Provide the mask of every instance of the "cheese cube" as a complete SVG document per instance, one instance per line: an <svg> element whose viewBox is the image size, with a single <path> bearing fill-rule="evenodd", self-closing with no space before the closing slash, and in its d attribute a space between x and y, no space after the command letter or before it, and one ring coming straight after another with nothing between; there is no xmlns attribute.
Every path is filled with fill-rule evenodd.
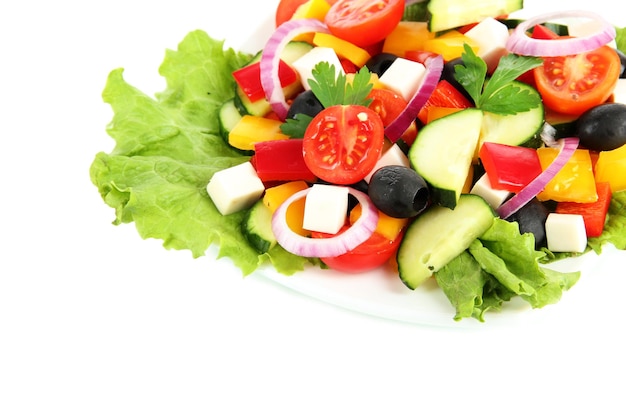
<svg viewBox="0 0 626 417"><path fill-rule="evenodd" d="M547 244L548 249L553 252L582 252L586 249L587 243L587 236L583 216L578 214L572 214L550 213L547 218L545 224Z"/></svg>
<svg viewBox="0 0 626 417"><path fill-rule="evenodd" d="M257 175L255 169L249 161L217 172L216 172L207 185L207 191L212 200L222 215L226 215L234 213L249 207L261 197L264 191L264 185Z"/></svg>
<svg viewBox="0 0 626 417"><path fill-rule="evenodd" d="M310 231L315 231L325 233L334 234L338 232L344 224L346 220L348 205L348 190L346 187L322 184L314 184L311 188L306 197L303 224L303 228Z"/></svg>
<svg viewBox="0 0 626 417"><path fill-rule="evenodd" d="M315 47L292 63L293 68L298 72L302 85L306 90L310 90L309 80L313 78L312 72L316 65L321 62L326 62L334 67L337 75L345 74L343 67L337 55L333 49L328 47Z"/></svg>
<svg viewBox="0 0 626 417"><path fill-rule="evenodd" d="M422 83L426 70L424 65L418 62L398 57L393 62L383 73L378 80L389 89L400 95L407 101L411 99Z"/></svg>
<svg viewBox="0 0 626 417"><path fill-rule="evenodd" d="M619 78L616 86L613 92L613 96L612 100L615 102L619 103L626 104L626 79L622 78Z"/></svg>
<svg viewBox="0 0 626 417"><path fill-rule="evenodd" d="M407 167L410 167L410 163L408 158L401 148L396 144L394 144L386 151L383 154L379 159L372 170L366 176L364 179L368 184L372 176L377 170L384 166L399 165Z"/></svg>
<svg viewBox="0 0 626 417"><path fill-rule="evenodd" d="M494 210L501 206L503 202L507 200L507 199L511 193L506 190L502 190L494 189L491 185L490 181L487 174L483 174L477 181L471 189L470 193L481 196Z"/></svg>
<svg viewBox="0 0 626 417"><path fill-rule="evenodd" d="M509 36L509 32L507 26L501 22L491 17L488 17L466 32L465 35L476 43L478 47L477 55L481 57L486 62L489 72L493 72L497 65L501 57L507 53L506 44Z"/></svg>

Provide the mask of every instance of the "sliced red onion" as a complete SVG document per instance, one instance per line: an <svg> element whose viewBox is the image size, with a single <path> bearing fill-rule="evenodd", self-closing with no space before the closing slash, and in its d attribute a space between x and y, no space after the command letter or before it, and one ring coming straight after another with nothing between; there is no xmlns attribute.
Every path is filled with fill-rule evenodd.
<svg viewBox="0 0 626 417"><path fill-rule="evenodd" d="M260 64L260 70L261 84L264 90L266 98L269 102L272 109L281 120L285 119L287 114L288 108L279 78L278 71L281 54L286 44L290 42L294 37L305 33L316 32L329 33L327 26L317 19L310 18L308 19L296 19L287 21L280 25L273 33L268 40L263 49Z"/></svg>
<svg viewBox="0 0 626 417"><path fill-rule="evenodd" d="M411 124L415 121L419 112L435 89L443 71L444 61L441 55L429 58L424 63L426 70L421 84L405 108L385 129L385 134L387 138L393 142L397 141Z"/></svg>
<svg viewBox="0 0 626 417"><path fill-rule="evenodd" d="M547 168L518 193L501 205L497 210L499 216L504 220L516 212L522 207L529 202L544 189L546 185L550 182L569 160L577 148L579 143L579 139L574 137L564 138L559 140L560 144L560 150L557 156Z"/></svg>
<svg viewBox="0 0 626 417"><path fill-rule="evenodd" d="M615 27L605 19L594 12L573 10L574 11L563 11L547 13L535 16L519 24L507 40L506 48L511 52L520 55L524 55L542 57L549 57L570 55L574 55L594 50L612 41L616 35ZM590 35L577 37L558 39L534 39L529 37L526 32L532 27L550 21L565 18L584 18L594 20L601 24L598 31Z"/></svg>
<svg viewBox="0 0 626 417"><path fill-rule="evenodd" d="M294 194L279 206L272 218L272 229L278 243L286 250L296 255L313 258L332 257L341 255L355 248L369 238L376 228L378 220L378 211L371 201L368 195L352 188L348 187L348 192L355 197L361 205L362 213L358 220L342 233L328 238L310 238L302 236L292 231L289 227L286 220L286 213L288 208L293 202L305 197L311 189L305 189Z"/></svg>

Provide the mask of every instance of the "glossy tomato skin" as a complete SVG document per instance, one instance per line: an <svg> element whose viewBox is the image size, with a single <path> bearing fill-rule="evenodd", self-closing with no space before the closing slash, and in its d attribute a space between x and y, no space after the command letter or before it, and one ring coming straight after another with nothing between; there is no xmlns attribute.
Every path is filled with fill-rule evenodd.
<svg viewBox="0 0 626 417"><path fill-rule="evenodd" d="M401 241L403 233L401 233L392 241L375 231L368 240L345 254L334 257L320 258L331 269L347 273L361 273L373 270L385 264L394 257ZM331 236L319 232L315 232L311 234L313 238L322 238ZM345 226L339 233L343 232L349 226Z"/></svg>
<svg viewBox="0 0 626 417"><path fill-rule="evenodd" d="M402 112L408 105L407 101L400 95L390 90L379 88L373 88L368 97L372 101L369 106L369 108L373 109L381 118L385 127L392 123ZM417 135L417 125L414 121L401 136L405 143L410 146L414 141Z"/></svg>
<svg viewBox="0 0 626 417"><path fill-rule="evenodd" d="M291 19L296 11L300 6L309 0L280 0L275 13L275 23L276 27L280 26L283 23Z"/></svg>
<svg viewBox="0 0 626 417"><path fill-rule="evenodd" d="M618 81L621 70L620 58L611 46L603 46L595 50L589 52L571 56L544 58L544 64L534 69L535 84L543 99L545 105L555 111L566 114L579 115L591 108L606 102L611 95Z"/></svg>
<svg viewBox="0 0 626 417"><path fill-rule="evenodd" d="M303 142L303 153L305 162L311 171L320 179L334 184L347 185L359 182L373 169L381 154L384 142L384 127L380 116L370 108L358 105L336 105L324 109L312 119L305 132Z"/></svg>
<svg viewBox="0 0 626 417"><path fill-rule="evenodd" d="M326 15L325 22L332 34L361 47L371 46L386 38L397 25L404 13L404 0L338 0L330 9Z"/></svg>

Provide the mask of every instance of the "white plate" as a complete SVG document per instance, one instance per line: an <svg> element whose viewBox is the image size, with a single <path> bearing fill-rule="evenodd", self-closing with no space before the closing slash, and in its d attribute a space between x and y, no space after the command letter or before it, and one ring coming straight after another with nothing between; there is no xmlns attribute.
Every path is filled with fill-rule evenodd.
<svg viewBox="0 0 626 417"><path fill-rule="evenodd" d="M290 276L281 275L268 266L258 270L254 275L268 280L327 303L361 313L387 319L410 323L439 326L470 327L482 324L470 318L457 322L453 321L454 309L432 279L416 290L409 290L391 270L379 269L365 274L351 275L315 268L310 268L303 272ZM563 271L581 270L581 279L574 288L583 287L583 282L591 280L598 271L598 262L602 263L603 270L615 275L619 264L626 262L626 254L609 246L600 257L591 252L579 258L569 259L552 264L548 267ZM532 309L519 297L505 304L501 313L489 312L486 316L486 321L491 324L508 325L513 322L540 319L544 313ZM265 41L271 33L273 28L271 19L267 19L265 24L261 25L240 48L253 53L262 48ZM515 13L511 16L528 17L540 12L564 9L555 2L526 1L524 10ZM593 10L598 13L611 16L602 10L610 10L609 2L601 2ZM568 2L568 9L588 9L588 4L581 2ZM565 303L572 290L564 293L562 300L553 306L558 306Z"/></svg>

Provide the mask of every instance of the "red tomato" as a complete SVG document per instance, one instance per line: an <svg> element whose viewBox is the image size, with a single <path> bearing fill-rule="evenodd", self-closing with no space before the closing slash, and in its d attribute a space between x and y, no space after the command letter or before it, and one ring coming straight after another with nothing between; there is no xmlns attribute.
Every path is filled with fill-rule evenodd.
<svg viewBox="0 0 626 417"><path fill-rule="evenodd" d="M468 99L448 81L442 79L438 82L437 86L422 108L420 110L418 114L418 118L423 124L427 124L428 114L428 107L432 106L456 108L464 108L473 107L473 103Z"/></svg>
<svg viewBox="0 0 626 417"><path fill-rule="evenodd" d="M324 109L314 117L305 131L303 143L303 153L305 162L309 168L318 178L334 184L352 184L361 180L373 169L381 154L384 141L384 128L382 120L378 114L369 108L358 105L336 105Z"/></svg>
<svg viewBox="0 0 626 417"><path fill-rule="evenodd" d="M375 44L385 38L391 33L403 16L405 4L403 0L338 0L329 10L326 15L325 21L331 33L358 46L363 47Z"/></svg>
<svg viewBox="0 0 626 417"><path fill-rule="evenodd" d="M614 49L609 46L603 46L595 50L577 55L545 58L543 66L534 69L534 75L537 88L541 95L546 106L558 112L567 114L578 115L591 108L605 102L611 95L617 83L621 69L620 59Z"/></svg>
<svg viewBox="0 0 626 417"><path fill-rule="evenodd" d="M373 100L369 106L369 108L379 114L385 127L389 125L404 110L408 104L406 100L401 96L395 93L390 90L378 88L373 88L368 98ZM417 127L414 121L401 137L410 146L414 141L417 135Z"/></svg>
<svg viewBox="0 0 626 417"><path fill-rule="evenodd" d="M383 265L391 259L396 253L402 238L403 233L400 233L393 241L376 232L374 232L370 238L354 249L342 255L336 257L320 258L329 268L340 271L350 273L362 273L374 269ZM331 236L320 232L312 232L312 238L325 238ZM339 233L344 231L350 226L344 226Z"/></svg>
<svg viewBox="0 0 626 417"><path fill-rule="evenodd" d="M290 20L296 11L300 6L309 0L280 0L276 10L275 17L275 23L277 27L286 21Z"/></svg>

